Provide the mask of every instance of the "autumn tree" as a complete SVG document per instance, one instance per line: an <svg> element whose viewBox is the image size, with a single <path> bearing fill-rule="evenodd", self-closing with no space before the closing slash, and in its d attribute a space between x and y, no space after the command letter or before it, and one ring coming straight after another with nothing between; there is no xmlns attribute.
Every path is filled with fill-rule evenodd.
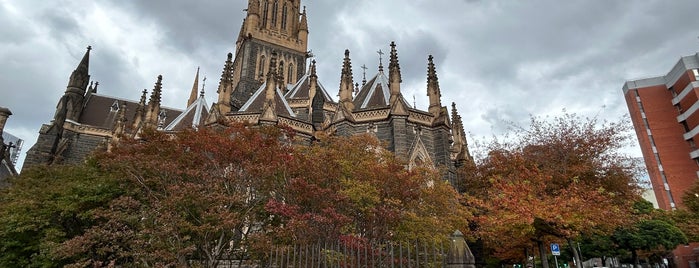
<svg viewBox="0 0 699 268"><path fill-rule="evenodd" d="M459 194L441 177L440 169L426 165L407 169L407 163L385 149L375 137L368 135L359 135L350 137L328 137L311 145L298 148L299 154L294 159L299 169L295 175L287 181L282 195L269 201L267 208L282 221L276 232L287 236L316 242L322 239L337 239L348 236L379 242L444 239L455 230L466 228L470 214L460 202Z"/></svg>
<svg viewBox="0 0 699 268"><path fill-rule="evenodd" d="M118 174L134 188L129 198L121 198L110 204L110 208L99 215L103 224L68 242L75 254L89 254L106 239L129 242L132 262L140 266L185 266L192 260L200 260L200 264L209 267L215 267L220 260L245 255L250 232L262 228L269 218L263 207L285 181L286 164L293 156L289 140L293 139L291 133L275 127L248 128L242 125L233 125L223 129L204 128L197 130L187 130L174 134L155 131L146 131L136 140L125 139L109 153L99 156L97 160L103 169ZM123 234L119 238L109 234Z"/></svg>
<svg viewBox="0 0 699 268"><path fill-rule="evenodd" d="M519 128L510 133L512 140L505 142L493 141L487 148L488 154L473 166L463 171L468 178L465 189L472 205L479 209L477 224L480 237L503 258L512 258L534 242L545 261L544 243L556 241L570 243L582 233L610 232L625 221L633 201L640 199L639 190L636 183L634 162L619 152L629 138L624 122L608 123L567 114L548 121L533 116L529 129ZM571 247L575 257L579 260L577 250Z"/></svg>

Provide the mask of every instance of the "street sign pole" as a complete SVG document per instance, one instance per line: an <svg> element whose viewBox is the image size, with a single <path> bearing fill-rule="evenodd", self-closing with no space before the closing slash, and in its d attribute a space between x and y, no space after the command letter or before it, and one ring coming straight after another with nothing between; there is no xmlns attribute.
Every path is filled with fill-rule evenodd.
<svg viewBox="0 0 699 268"><path fill-rule="evenodd" d="M560 248L558 244L554 243L553 242L550 246L552 254L554 257L556 268L559 268L557 258L560 254Z"/></svg>

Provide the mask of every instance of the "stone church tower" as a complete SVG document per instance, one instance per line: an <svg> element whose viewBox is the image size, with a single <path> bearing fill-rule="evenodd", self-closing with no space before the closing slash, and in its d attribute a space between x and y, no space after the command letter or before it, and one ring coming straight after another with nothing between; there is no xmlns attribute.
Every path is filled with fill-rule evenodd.
<svg viewBox="0 0 699 268"><path fill-rule="evenodd" d="M272 73L276 75L282 85L293 84L305 73L307 50L308 29L305 6L300 14L300 0L250 0L248 4L247 15L243 22L236 44L234 60L230 61L232 54L228 55L230 59L226 62L218 91L219 95L217 109L222 113L239 111L244 104L267 78ZM269 64L272 59L272 53L276 53L276 70L270 70Z"/></svg>

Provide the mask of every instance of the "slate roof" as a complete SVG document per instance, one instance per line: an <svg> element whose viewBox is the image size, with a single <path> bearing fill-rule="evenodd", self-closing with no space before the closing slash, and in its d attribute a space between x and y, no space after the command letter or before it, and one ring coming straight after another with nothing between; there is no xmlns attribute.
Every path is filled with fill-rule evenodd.
<svg viewBox="0 0 699 268"><path fill-rule="evenodd" d="M177 131L182 130L188 128L195 128L205 123L206 118L209 116L209 108L203 95L199 95L199 96L189 107L170 123L166 125L165 130L168 131Z"/></svg>
<svg viewBox="0 0 699 268"><path fill-rule="evenodd" d="M123 103L126 102L127 108L125 115L129 123L133 120L136 110L138 106L138 102L93 93L87 100L78 123L105 129L112 129L118 115L118 109L122 108ZM166 114L166 118L164 125L168 125L182 113L182 110L161 106L160 110Z"/></svg>
<svg viewBox="0 0 699 268"><path fill-rule="evenodd" d="M389 80L383 71L379 71L376 75L367 82L361 89L353 101L354 106L358 109L366 109L383 108L389 106L390 96ZM412 107L403 97L401 99L407 107Z"/></svg>
<svg viewBox="0 0 699 268"><path fill-rule="evenodd" d="M240 109L238 112L246 112L257 113L262 112L263 107L265 102L266 95L265 93L267 82L264 82L258 89L248 100ZM277 88L275 91L275 113L280 116L295 117L295 114L283 96L282 92Z"/></svg>
<svg viewBox="0 0 699 268"><path fill-rule="evenodd" d="M299 79L297 83L291 86L290 90L286 93L285 97L287 100L296 99L309 99L310 83L310 74L306 73ZM326 103L327 102L334 103L334 101L323 85L318 81L317 83L318 87L322 93Z"/></svg>

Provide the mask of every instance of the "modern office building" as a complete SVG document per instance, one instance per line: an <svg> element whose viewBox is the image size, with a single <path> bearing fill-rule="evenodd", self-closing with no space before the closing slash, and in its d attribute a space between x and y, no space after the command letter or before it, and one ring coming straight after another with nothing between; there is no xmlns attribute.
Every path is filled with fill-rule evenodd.
<svg viewBox="0 0 699 268"><path fill-rule="evenodd" d="M642 151L648 171L660 208L670 210L681 206L683 193L697 181L699 169L699 149L696 144L699 140L699 60L699 54L681 58L667 75L625 82L623 90Z"/></svg>
<svg viewBox="0 0 699 268"><path fill-rule="evenodd" d="M699 138L699 53L691 56L682 57L666 75L638 80L628 81L623 85L623 91L640 145L651 182L660 208L667 210L673 210L682 207L682 197L689 188L698 181L699 171L699 149L697 145ZM674 262L680 267L696 267L697 255L699 244L693 243L686 246L681 246L674 250Z"/></svg>

